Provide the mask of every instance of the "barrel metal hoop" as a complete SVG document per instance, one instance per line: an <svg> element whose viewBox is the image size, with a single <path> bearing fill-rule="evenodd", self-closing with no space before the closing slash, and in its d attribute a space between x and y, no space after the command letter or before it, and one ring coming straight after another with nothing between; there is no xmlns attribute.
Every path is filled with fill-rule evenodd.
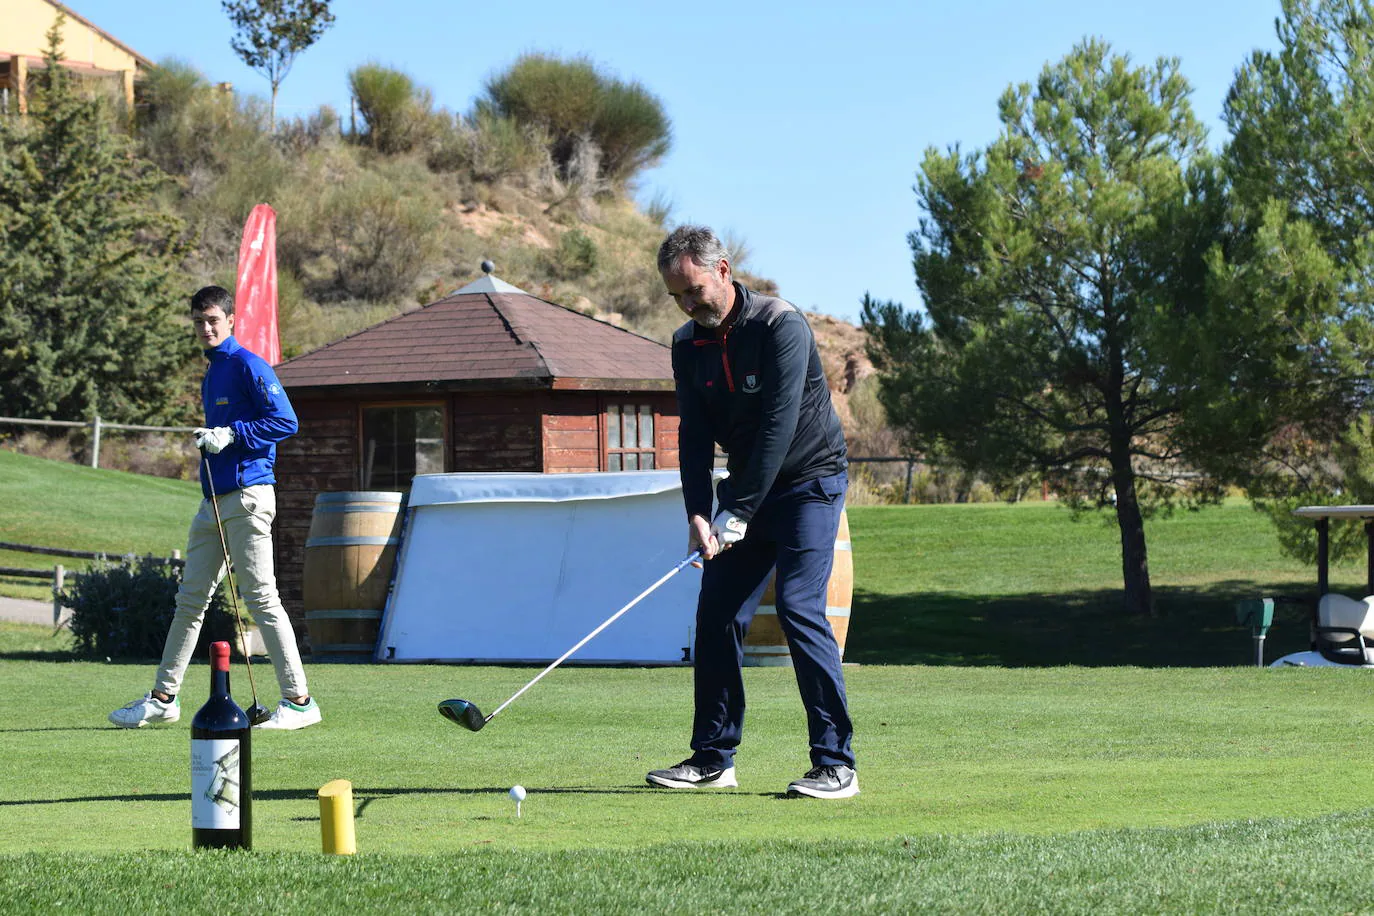
<svg viewBox="0 0 1374 916"><path fill-rule="evenodd" d="M387 502L398 504L402 501L404 494L392 491L343 491L317 494L316 505L331 503L350 502Z"/></svg>
<svg viewBox="0 0 1374 916"><path fill-rule="evenodd" d="M315 511L320 514L346 514L379 513L395 516L397 512L397 505L338 504L340 505L319 505L315 507Z"/></svg>
<svg viewBox="0 0 1374 916"><path fill-rule="evenodd" d="M368 619L373 620L380 619L383 611L376 609L328 609L324 610L305 611L306 620L362 619Z"/></svg>
<svg viewBox="0 0 1374 916"><path fill-rule="evenodd" d="M319 536L307 539L306 548L329 546L394 546L399 543L399 539L394 537L357 535L355 536Z"/></svg>
<svg viewBox="0 0 1374 916"><path fill-rule="evenodd" d="M826 617L846 617L851 616L851 607L845 606L826 606ZM756 611L756 616L776 616L777 612L775 605L759 605Z"/></svg>

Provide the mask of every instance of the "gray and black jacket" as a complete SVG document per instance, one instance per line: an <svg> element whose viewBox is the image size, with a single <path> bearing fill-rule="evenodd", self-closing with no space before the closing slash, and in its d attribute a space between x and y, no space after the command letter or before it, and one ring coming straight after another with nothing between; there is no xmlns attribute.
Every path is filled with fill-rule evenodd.
<svg viewBox="0 0 1374 916"><path fill-rule="evenodd" d="M726 453L730 480L728 503L721 506L748 522L774 486L789 486L845 471L848 456L842 430L831 401L814 336L800 310L785 300L756 293L735 282L736 307L721 329L707 329L690 320L673 335L672 360L680 419L679 458L687 514L712 518L711 472L716 444Z"/></svg>

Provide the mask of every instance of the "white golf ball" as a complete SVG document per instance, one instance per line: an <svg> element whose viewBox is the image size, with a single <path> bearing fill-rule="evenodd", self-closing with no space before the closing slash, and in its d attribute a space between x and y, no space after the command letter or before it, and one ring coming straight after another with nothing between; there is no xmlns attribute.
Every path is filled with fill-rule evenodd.
<svg viewBox="0 0 1374 916"><path fill-rule="evenodd" d="M509 794L512 799L518 802L523 801L526 797L527 793L525 788L519 785L515 785L509 790Z"/></svg>

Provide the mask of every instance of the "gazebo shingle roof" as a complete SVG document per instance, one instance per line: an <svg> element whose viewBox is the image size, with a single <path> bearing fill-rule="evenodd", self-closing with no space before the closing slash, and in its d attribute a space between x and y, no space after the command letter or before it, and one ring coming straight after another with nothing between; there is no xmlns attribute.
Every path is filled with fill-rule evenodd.
<svg viewBox="0 0 1374 916"><path fill-rule="evenodd" d="M613 387L616 380L631 381L634 388L672 388L670 349L666 346L486 277L417 310L389 320L277 365L276 371L284 385L291 389L379 384L462 383L464 388L487 381L495 383L521 379L530 387Z"/></svg>

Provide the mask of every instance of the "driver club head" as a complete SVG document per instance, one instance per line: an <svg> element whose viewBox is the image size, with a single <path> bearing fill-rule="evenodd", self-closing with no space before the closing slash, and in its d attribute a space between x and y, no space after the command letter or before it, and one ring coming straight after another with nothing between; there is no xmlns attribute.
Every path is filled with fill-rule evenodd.
<svg viewBox="0 0 1374 916"><path fill-rule="evenodd" d="M474 732L479 731L485 726L487 720L483 716L481 712L474 704L462 699L449 699L439 703L438 708L441 714L457 724Z"/></svg>
<svg viewBox="0 0 1374 916"><path fill-rule="evenodd" d="M255 702L246 712L251 725L258 725L269 720L272 715L272 711L259 702Z"/></svg>

